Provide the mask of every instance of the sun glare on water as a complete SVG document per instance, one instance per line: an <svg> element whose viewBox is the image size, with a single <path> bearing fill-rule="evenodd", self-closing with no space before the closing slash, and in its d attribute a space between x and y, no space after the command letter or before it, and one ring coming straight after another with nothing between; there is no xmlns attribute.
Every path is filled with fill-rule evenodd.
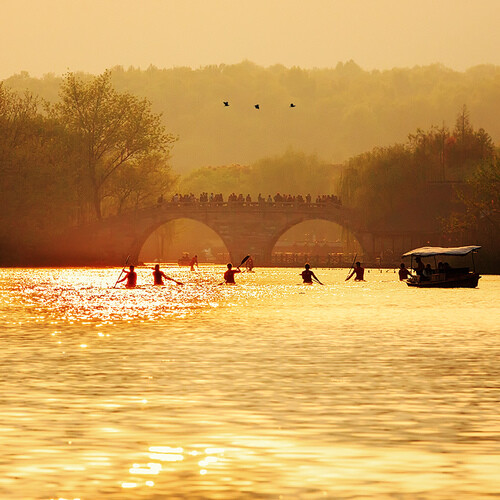
<svg viewBox="0 0 500 500"><path fill-rule="evenodd" d="M198 498L224 500L250 498L350 498L354 495L372 498L476 499L494 495L499 491L498 402L499 309L500 277L484 275L477 289L425 291L400 283L394 270L367 270L366 283L345 282L346 269L315 269L324 285L301 286L298 269L272 268L237 275L237 286L221 286L224 267L202 267L194 273L185 268L161 266L167 275L184 284L153 287L150 266L138 267L138 288L114 287L121 269L0 269L0 379L3 383L0 404L0 495L1 499L96 499Z"/></svg>
<svg viewBox="0 0 500 500"><path fill-rule="evenodd" d="M179 285L167 280L165 286L153 286L149 268L144 270L139 269L140 281L135 289L127 289L121 284L114 286L120 270L104 270L75 269L53 270L48 276L45 271L30 270L28 276L21 271L16 282L17 291L22 298L23 304L41 319L60 321L72 323L99 322L105 324L127 321L154 321L172 317L185 317L195 311L217 307L224 291L214 273L188 273L177 268L164 268L166 274L178 280L186 280L185 284ZM33 279L33 274L40 274L40 279Z"/></svg>

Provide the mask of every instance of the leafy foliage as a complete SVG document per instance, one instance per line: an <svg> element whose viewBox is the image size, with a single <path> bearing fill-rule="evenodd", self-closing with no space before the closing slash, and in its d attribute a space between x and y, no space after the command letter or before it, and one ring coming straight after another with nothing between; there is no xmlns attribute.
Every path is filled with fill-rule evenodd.
<svg viewBox="0 0 500 500"><path fill-rule="evenodd" d="M42 101L28 92L21 96L10 91L0 84L0 242L0 258L10 259L13 255L18 256L26 248L35 247L50 238L50 228L69 223L76 210L75 197L70 195L75 179L72 172L66 168L66 162L72 159L71 138L67 137L58 123L40 113Z"/></svg>
<svg viewBox="0 0 500 500"><path fill-rule="evenodd" d="M378 227L400 229L403 233L407 229L425 232L435 232L440 229L447 235L449 243L457 245L486 242L490 254L500 247L498 225L500 182L500 166L492 139L483 129L475 130L470 122L468 109L464 106L457 117L455 128L451 131L446 127L433 127L427 131L419 129L414 134L410 134L407 142L386 148L376 148L369 152L355 157L348 161L340 182L340 192L344 202L360 210L373 229Z"/></svg>
<svg viewBox="0 0 500 500"><path fill-rule="evenodd" d="M199 193L204 191L219 192L226 196L232 192L252 195L255 199L259 193L266 197L277 193L286 194L303 194L309 193L313 195L331 193L335 190L336 182L340 173L341 166L328 164L320 160L314 155L308 155L290 149L281 156L264 158L248 166L236 165L200 168L192 172L183 178L181 184L181 191Z"/></svg>
<svg viewBox="0 0 500 500"><path fill-rule="evenodd" d="M366 71L351 61L330 68L306 69L276 65L267 68L246 61L232 65L215 65L194 69L183 67L164 69L152 67L145 70L117 67L111 70L111 80L118 91L149 99L154 113L162 113L163 124L181 139L176 145L172 164L181 173L209 165L253 164L260 159L280 155L289 148L310 155L315 154L334 165L376 147L385 147L404 142L408 131L425 128L432 124L453 123L457 110L466 104L476 122L491 134L497 143L500 138L500 67L491 65L478 66L463 72L457 72L438 64L380 71ZM27 89L52 102L56 101L61 80L49 74L39 80L20 73L6 80L6 85L21 92ZM83 79L89 79L89 75L78 75ZM256 103L260 104L260 110L253 108ZM228 108L222 104L228 100ZM288 107L293 102L296 108Z"/></svg>
<svg viewBox="0 0 500 500"><path fill-rule="evenodd" d="M340 170L339 193L344 204L358 208L373 227L423 229L440 225L454 240L498 234L498 166L493 137L500 137L500 67L479 66L462 73L449 70L441 65L367 72L351 61L331 69L304 70L277 65L265 69L247 61L240 64L163 70L152 67L144 71L118 67L97 77L70 73L62 79L50 74L39 80L21 72L0 85L0 234L4 257L51 238L62 227L151 204L160 195L171 191L175 178L168 164L173 160L180 170L191 172L182 179L181 191L238 192L266 195L276 193L334 193ZM460 109L453 130L444 125ZM476 129L470 124L470 114L483 126ZM434 123L444 123L424 131L421 127ZM172 147L178 135L180 139L171 159ZM166 133L167 116L170 129L177 135ZM417 130L405 139L405 131Z"/></svg>
<svg viewBox="0 0 500 500"><path fill-rule="evenodd" d="M463 206L464 210L452 213L448 218L444 219L444 228L454 241L460 241L464 234L474 234L476 238L486 242L492 248L500 248L500 158L485 162L479 163L474 170L463 187L457 190L457 194Z"/></svg>
<svg viewBox="0 0 500 500"><path fill-rule="evenodd" d="M57 240L61 231L69 226L123 210L152 204L160 194L167 193L175 179L167 162L170 148L175 138L165 132L159 116L152 113L149 103L129 95L118 94L110 84L109 73L85 83L70 74L62 88L62 101L54 107L28 92L20 96L0 83L0 259L3 263L36 262L42 247Z"/></svg>
<svg viewBox="0 0 500 500"><path fill-rule="evenodd" d="M54 106L54 114L70 133L78 137L81 147L81 169L91 195L96 217L100 219L102 215L101 203L104 198L118 192L112 180L126 168L128 179L136 178L135 190L145 183L139 182L141 177L149 175L152 170L141 168L146 165L157 164L162 159L166 161L175 137L170 134L166 134L159 115L152 113L150 104L146 99L140 100L129 93L118 93L111 84L111 74L107 71L86 83L71 73L66 76L61 87L61 101ZM119 204L121 208L125 198L119 195Z"/></svg>

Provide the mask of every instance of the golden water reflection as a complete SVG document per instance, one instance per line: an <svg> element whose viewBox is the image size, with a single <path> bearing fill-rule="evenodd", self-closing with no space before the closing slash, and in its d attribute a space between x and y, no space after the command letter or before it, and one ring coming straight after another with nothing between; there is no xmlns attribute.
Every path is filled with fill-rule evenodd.
<svg viewBox="0 0 500 500"><path fill-rule="evenodd" d="M127 289L121 285L114 289L113 282L118 270L93 270L87 269L65 270L54 270L51 275L43 280L32 279L32 271L28 276L21 271L14 277L16 285L15 290L22 301L22 305L33 311L33 315L27 320L33 322L52 322L56 324L61 321L68 323L90 324L99 320L103 325L112 324L116 321L154 321L171 316L183 317L192 312L204 308L217 307L221 292L221 288L212 273L194 273L186 275L185 271L173 268L164 270L175 279L190 279L185 285L168 284L160 287L152 285L149 269L143 270L142 283L135 289Z"/></svg>
<svg viewBox="0 0 500 500"><path fill-rule="evenodd" d="M224 448L214 448L199 446L191 450L185 450L181 447L157 446L153 446L149 447L148 459L156 461L143 464L136 463L129 469L129 473L132 477L128 480L122 483L122 488L135 488L143 486L151 487L155 485L154 481L144 479L144 476L156 475L173 471L177 473L181 470L190 471L197 468L199 475L206 475L211 468L219 466L224 462ZM182 467L172 467L170 463L183 461Z"/></svg>
<svg viewBox="0 0 500 500"><path fill-rule="evenodd" d="M345 270L317 270L324 287L301 287L296 269L270 269L237 276L237 287L218 286L224 268L204 268L199 274L172 267L166 274L186 283L183 287L148 288L144 272L139 290L112 289L118 270L82 269L0 270L0 383L0 499L96 499L200 498L209 499L262 498L458 498L473 499L496 495L500 489L500 419L498 415L500 335L500 277L483 277L478 290L413 290L398 282L393 272L367 273L367 283L344 282Z"/></svg>

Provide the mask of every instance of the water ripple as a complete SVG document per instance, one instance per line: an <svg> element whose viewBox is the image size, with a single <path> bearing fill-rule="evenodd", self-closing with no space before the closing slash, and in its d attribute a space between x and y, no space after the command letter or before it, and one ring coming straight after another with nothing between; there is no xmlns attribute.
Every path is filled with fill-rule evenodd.
<svg viewBox="0 0 500 500"><path fill-rule="evenodd" d="M298 286L298 269L272 269L237 275L237 287L219 286L223 268L203 268L199 273L172 267L165 271L185 286L150 287L150 270L140 270L140 287L134 290L113 289L119 269L86 269L0 270L0 382L0 498L10 499L139 499L162 498L216 499L255 498L391 498L474 499L498 495L500 370L499 277L484 277L477 290L411 290L396 280L394 273L368 273L368 283L344 283L345 270L317 270L325 287Z"/></svg>

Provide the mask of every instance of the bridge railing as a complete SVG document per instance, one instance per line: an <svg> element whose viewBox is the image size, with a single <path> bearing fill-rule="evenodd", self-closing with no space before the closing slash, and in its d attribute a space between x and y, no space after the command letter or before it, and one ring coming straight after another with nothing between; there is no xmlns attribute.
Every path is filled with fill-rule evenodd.
<svg viewBox="0 0 500 500"><path fill-rule="evenodd" d="M267 201L258 202L224 201L220 202L214 201L180 201L176 202L172 201L167 201L157 204L154 208L163 208L176 207L180 208L195 207L205 208L208 207L219 207L236 208L241 207L253 209L272 208L283 208L287 207L292 208L320 208L331 207L340 209L343 205L339 202L328 201L322 202L305 202L296 201L292 202L284 201L275 201L271 202Z"/></svg>
<svg viewBox="0 0 500 500"><path fill-rule="evenodd" d="M103 223L109 226L128 218L135 218L143 216L158 216L160 211L166 211L171 210L182 216L182 213L212 211L222 210L227 212L243 210L253 213L283 210L296 210L309 211L316 213L327 210L343 210L343 214L351 211L347 208L344 208L340 202L328 201L315 202L297 201L292 202L284 201L263 202L229 201L210 201L185 200L181 201L165 201L146 207L123 211L117 214L111 215L105 218L101 221L95 221L87 224L93 226L98 226Z"/></svg>

